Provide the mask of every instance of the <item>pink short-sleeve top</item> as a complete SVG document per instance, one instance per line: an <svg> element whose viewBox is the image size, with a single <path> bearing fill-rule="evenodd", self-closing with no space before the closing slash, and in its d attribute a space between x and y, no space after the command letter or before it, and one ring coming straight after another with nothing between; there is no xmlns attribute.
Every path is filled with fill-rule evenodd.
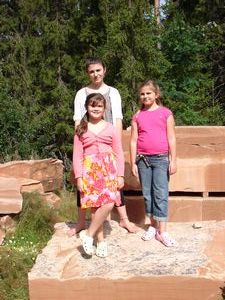
<svg viewBox="0 0 225 300"><path fill-rule="evenodd" d="M137 153L140 154L154 155L155 154L168 153L169 149L167 134L167 119L172 113L167 107L160 106L155 110L151 111L142 109L134 115L132 121L136 122L138 131L137 148Z"/></svg>

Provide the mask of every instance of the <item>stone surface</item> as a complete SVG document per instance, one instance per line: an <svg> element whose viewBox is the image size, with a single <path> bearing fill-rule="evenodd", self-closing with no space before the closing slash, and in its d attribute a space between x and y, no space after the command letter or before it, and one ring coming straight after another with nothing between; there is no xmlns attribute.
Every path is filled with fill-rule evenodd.
<svg viewBox="0 0 225 300"><path fill-rule="evenodd" d="M14 228L15 222L9 215L4 215L6 216L0 217L0 229L1 227L4 231L8 231L6 230Z"/></svg>
<svg viewBox="0 0 225 300"><path fill-rule="evenodd" d="M0 227L0 246L3 242L5 237L5 233Z"/></svg>
<svg viewBox="0 0 225 300"><path fill-rule="evenodd" d="M178 172L170 177L170 191L204 192L225 192L225 182L224 178L225 170L225 126L176 126L177 148L177 154ZM130 131L123 131L123 147L125 154L125 189L130 190L135 190L140 189L140 185L136 179L132 177L130 170L129 148L130 136Z"/></svg>
<svg viewBox="0 0 225 300"><path fill-rule="evenodd" d="M42 199L45 201L51 206L55 207L55 208L59 207L61 201L60 197L56 195L56 194L52 192L47 192L49 193L45 193L41 194Z"/></svg>
<svg viewBox="0 0 225 300"><path fill-rule="evenodd" d="M27 178L22 178L18 177L17 179L21 186L20 192L23 193L27 192L28 193L33 192L44 193L44 189L42 183L40 181Z"/></svg>
<svg viewBox="0 0 225 300"><path fill-rule="evenodd" d="M34 160L14 161L3 164L0 164L0 176L9 177L14 177L27 178L39 181L43 186L45 192L57 190L62 188L63 176L63 166L62 161L55 159L46 159L42 160Z"/></svg>
<svg viewBox="0 0 225 300"><path fill-rule="evenodd" d="M225 220L225 197L208 197L204 199L203 204L203 210L202 215L203 213L202 219L205 220Z"/></svg>
<svg viewBox="0 0 225 300"><path fill-rule="evenodd" d="M45 159L43 160L17 161L8 162L4 164L0 164L0 214L20 213L22 206L22 197L21 193L28 192L37 192L43 195L43 198L54 206L58 205L59 199L55 194L51 193L52 191L61 189L63 182L63 168L62 161L54 159Z"/></svg>
<svg viewBox="0 0 225 300"><path fill-rule="evenodd" d="M23 202L22 196L20 192L20 184L16 178L12 178L8 177L9 178L4 177L0 177L0 214L3 214L18 213L21 211L22 207L22 200Z"/></svg>
<svg viewBox="0 0 225 300"><path fill-rule="evenodd" d="M191 196L169 196L169 221L174 222L192 222L200 221L215 220L219 221L221 220L225 220L225 197L213 197ZM143 196L125 196L127 213L129 217L130 221L139 224L144 224L145 218L145 214L144 201ZM112 217L114 220L118 220L118 212L114 209L112 213Z"/></svg>
<svg viewBox="0 0 225 300"><path fill-rule="evenodd" d="M60 299L70 300L74 299L87 300L104 299L115 300L119 299L124 300L137 299L144 300L148 299L183 300L218 299L221 294L220 287L224 285L225 271L225 262L224 258L225 244L225 221L217 222L202 222L202 229L194 229L191 223L168 223L169 230L179 243L179 247L167 248L155 240L145 242L141 240L143 228L136 234L129 234L114 221L110 221L110 225L106 222L105 229L109 246L109 255L105 260L94 256L90 259L83 254L80 241L77 237L67 238L68 227L63 223L56 225L56 231L51 240L38 257L34 266L29 275L29 284L30 300L56 300Z"/></svg>

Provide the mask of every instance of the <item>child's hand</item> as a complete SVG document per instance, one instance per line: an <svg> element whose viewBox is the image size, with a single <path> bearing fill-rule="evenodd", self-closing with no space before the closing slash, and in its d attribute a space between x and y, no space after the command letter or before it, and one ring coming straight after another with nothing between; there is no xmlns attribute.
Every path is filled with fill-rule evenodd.
<svg viewBox="0 0 225 300"><path fill-rule="evenodd" d="M171 175L176 173L177 172L177 168L176 161L170 161L169 166L169 174Z"/></svg>
<svg viewBox="0 0 225 300"><path fill-rule="evenodd" d="M124 177L120 176L118 176L117 179L118 189L122 189L124 185Z"/></svg>
<svg viewBox="0 0 225 300"><path fill-rule="evenodd" d="M136 177L138 177L138 169L136 164L134 164L133 166L132 164L131 172L132 170L132 175Z"/></svg>
<svg viewBox="0 0 225 300"><path fill-rule="evenodd" d="M77 187L78 191L82 192L83 190L83 182L81 177L77 178Z"/></svg>

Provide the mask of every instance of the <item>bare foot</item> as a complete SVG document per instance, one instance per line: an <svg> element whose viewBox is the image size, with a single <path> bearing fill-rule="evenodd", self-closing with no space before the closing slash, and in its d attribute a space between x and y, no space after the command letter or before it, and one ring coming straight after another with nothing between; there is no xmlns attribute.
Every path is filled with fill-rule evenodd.
<svg viewBox="0 0 225 300"><path fill-rule="evenodd" d="M136 233L139 229L136 225L128 220L128 218L123 218L125 219L121 219L119 225L123 228L124 228L130 233Z"/></svg>
<svg viewBox="0 0 225 300"><path fill-rule="evenodd" d="M68 236L71 237L77 234L81 231L85 229L86 229L86 228L85 224L81 224L77 223L75 226L70 228L67 233Z"/></svg>

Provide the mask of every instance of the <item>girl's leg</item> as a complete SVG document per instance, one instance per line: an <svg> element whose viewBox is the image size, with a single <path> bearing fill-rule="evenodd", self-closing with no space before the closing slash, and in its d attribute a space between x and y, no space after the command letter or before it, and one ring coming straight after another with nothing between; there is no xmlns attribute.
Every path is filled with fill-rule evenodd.
<svg viewBox="0 0 225 300"><path fill-rule="evenodd" d="M103 225L101 225L97 231L96 234L97 242L102 242L104 240Z"/></svg>
<svg viewBox="0 0 225 300"><path fill-rule="evenodd" d="M177 243L170 236L167 231L168 206L168 198L169 194L168 189L168 157L167 156L163 157L157 157L153 159L153 197L153 218L157 220L159 224L158 229L156 233L156 239L168 247L175 246Z"/></svg>
<svg viewBox="0 0 225 300"><path fill-rule="evenodd" d="M138 165L138 169L139 177L141 185L143 197L144 198L145 210L146 216L151 216L152 214L152 197L151 193L152 187L152 168L146 166L143 160L139 160Z"/></svg>
<svg viewBox="0 0 225 300"><path fill-rule="evenodd" d="M93 209L92 218L92 219L91 223L87 231L87 235L91 237L94 237L101 225L102 227L103 223L106 219L108 215L112 209L114 205L113 203L109 203L102 206L97 209Z"/></svg>
<svg viewBox="0 0 225 300"><path fill-rule="evenodd" d="M82 231L81 230L80 236L82 243L83 248L86 254L91 255L94 253L93 243L94 237L97 233L98 234L98 238L102 239L103 237L103 223L106 219L109 213L112 209L114 205L114 203L108 203L110 204L106 204L99 208L92 208L92 218L91 223L87 231L88 232ZM97 246L98 252L96 249L96 255L103 257L107 256L107 246L104 246L103 241L98 245L102 244L101 245L100 249L97 244ZM103 250L103 255L102 253Z"/></svg>
<svg viewBox="0 0 225 300"><path fill-rule="evenodd" d="M168 231L167 230L167 222L165 221L159 221L158 224L159 222L158 230L160 233Z"/></svg>
<svg viewBox="0 0 225 300"><path fill-rule="evenodd" d="M159 230L160 222L159 222L152 217L150 219L150 226L154 227L156 230Z"/></svg>
<svg viewBox="0 0 225 300"><path fill-rule="evenodd" d="M136 233L138 229L136 225L134 223L130 222L128 217L125 204L122 206L116 207L120 218L120 226L126 229L127 229L128 232L132 233Z"/></svg>
<svg viewBox="0 0 225 300"><path fill-rule="evenodd" d="M142 239L146 241L148 241L154 238L156 233L156 229L158 225L156 221L152 218L153 210L152 189L152 166L148 167L142 159L138 163L138 168L139 176L142 188L142 191L144 199L146 216L145 221L149 226L147 231L142 235ZM149 160L148 156L145 158Z"/></svg>
<svg viewBox="0 0 225 300"><path fill-rule="evenodd" d="M134 223L130 222L128 217L126 209L124 196L123 191L124 190L120 190L121 201L121 205L120 206L116 206L117 210L119 215L120 221L119 225L124 228L128 230L127 231L131 233L135 233L138 229L135 225Z"/></svg>
<svg viewBox="0 0 225 300"><path fill-rule="evenodd" d="M86 214L86 209L81 209L80 197L80 193L81 192L77 191L77 205L78 215L77 222L75 226L69 229L68 234L69 237L73 236L80 232L82 230L86 228L86 224L85 220Z"/></svg>
<svg viewBox="0 0 225 300"><path fill-rule="evenodd" d="M168 157L166 156L161 157L161 156L151 157L152 169L152 192L153 214L153 218L159 222L159 230L165 231L166 227L166 224L168 216L168 198L169 194L168 189Z"/></svg>

